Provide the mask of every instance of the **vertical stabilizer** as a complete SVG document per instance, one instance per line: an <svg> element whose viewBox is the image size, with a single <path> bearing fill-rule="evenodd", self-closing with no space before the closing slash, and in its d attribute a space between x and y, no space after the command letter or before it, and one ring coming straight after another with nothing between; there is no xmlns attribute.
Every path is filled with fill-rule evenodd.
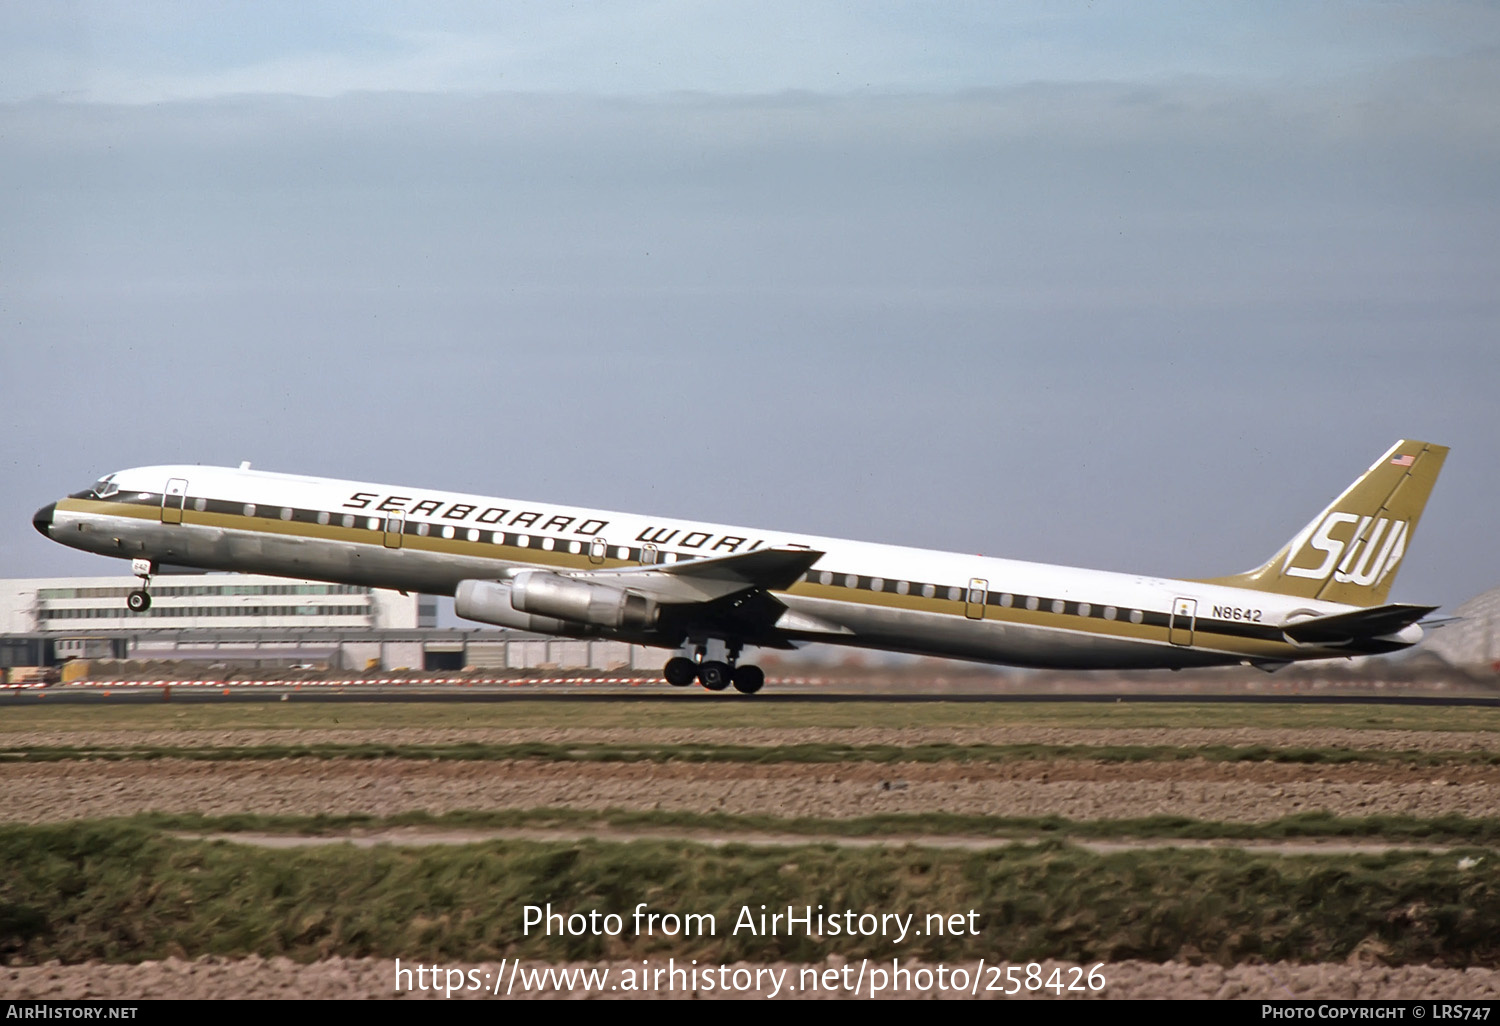
<svg viewBox="0 0 1500 1026"><path fill-rule="evenodd" d="M1362 606L1383 604L1449 448L1419 441L1402 440L1385 453L1357 480L1265 564L1247 573L1212 579L1206 582Z"/></svg>

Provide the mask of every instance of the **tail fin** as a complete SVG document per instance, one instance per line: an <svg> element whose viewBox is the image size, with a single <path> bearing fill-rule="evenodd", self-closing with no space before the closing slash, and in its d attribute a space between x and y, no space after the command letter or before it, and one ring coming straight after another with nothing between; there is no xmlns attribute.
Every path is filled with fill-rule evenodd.
<svg viewBox="0 0 1500 1026"><path fill-rule="evenodd" d="M1265 564L1249 572L1205 581L1211 583L1362 606L1384 604L1397 570L1448 451L1448 447L1404 439L1387 451L1357 480Z"/></svg>

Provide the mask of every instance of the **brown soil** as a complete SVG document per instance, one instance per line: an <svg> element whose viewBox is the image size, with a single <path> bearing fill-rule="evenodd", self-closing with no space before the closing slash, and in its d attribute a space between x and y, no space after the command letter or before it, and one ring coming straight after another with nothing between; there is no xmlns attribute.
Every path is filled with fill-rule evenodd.
<svg viewBox="0 0 1500 1026"><path fill-rule="evenodd" d="M884 812L945 812L1002 816L1057 815L1072 819L1122 818L1167 814L1226 821L1264 821L1316 809L1347 817L1374 814L1500 816L1500 768L1465 766L1433 768L1363 764L1317 766L1265 763L1213 763L1201 760L1127 764L1072 760L970 764L818 764L503 762L299 759L214 762L164 759L132 762L78 761L0 765L0 793L6 796L4 819L33 822L126 815L144 811L305 815L364 813L387 815L418 808L433 812L544 807L681 811L845 818Z"/></svg>

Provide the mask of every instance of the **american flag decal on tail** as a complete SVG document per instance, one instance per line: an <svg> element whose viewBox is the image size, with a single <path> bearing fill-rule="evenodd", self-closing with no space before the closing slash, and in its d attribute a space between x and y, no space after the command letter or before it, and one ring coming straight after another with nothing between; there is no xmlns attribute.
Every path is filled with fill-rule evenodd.
<svg viewBox="0 0 1500 1026"><path fill-rule="evenodd" d="M1405 467L1409 467L1413 465L1415 458L1413 455L1397 455L1390 460L1391 465Z"/></svg>

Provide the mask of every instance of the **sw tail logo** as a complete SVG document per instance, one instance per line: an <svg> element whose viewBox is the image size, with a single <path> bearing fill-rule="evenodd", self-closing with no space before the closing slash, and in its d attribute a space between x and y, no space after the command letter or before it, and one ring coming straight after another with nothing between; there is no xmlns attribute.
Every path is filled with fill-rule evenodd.
<svg viewBox="0 0 1500 1026"><path fill-rule="evenodd" d="M1382 581L1396 566L1404 554L1410 525L1408 521L1378 518L1334 511L1305 528L1291 543L1284 567L1284 574L1320 581L1332 574L1337 583L1367 587ZM1309 547L1324 553L1321 563L1314 567L1292 565ZM1343 539L1332 537L1335 531L1347 524L1357 524L1352 533Z"/></svg>

